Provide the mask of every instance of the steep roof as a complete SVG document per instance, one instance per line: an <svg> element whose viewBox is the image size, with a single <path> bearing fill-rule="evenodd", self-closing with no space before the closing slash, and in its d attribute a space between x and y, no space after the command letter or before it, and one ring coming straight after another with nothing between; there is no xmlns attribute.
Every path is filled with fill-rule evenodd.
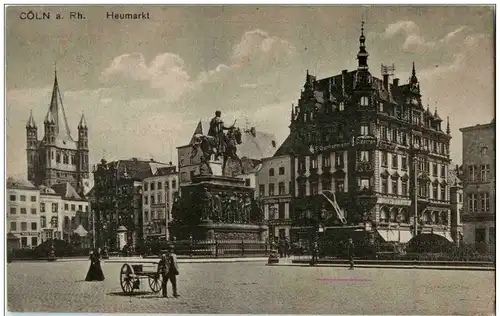
<svg viewBox="0 0 500 316"><path fill-rule="evenodd" d="M30 181L23 179L17 179L12 177L8 177L7 180L7 188L10 189L26 189L30 190L33 189L37 189Z"/></svg>
<svg viewBox="0 0 500 316"><path fill-rule="evenodd" d="M52 185L52 189L59 195L64 199L80 200L84 199L80 196L69 182L65 182L67 183L60 183Z"/></svg>
<svg viewBox="0 0 500 316"><path fill-rule="evenodd" d="M53 122L55 125L55 131L56 137L55 141L57 147L65 149L77 150L77 146L76 142L72 138L66 116L61 94L58 83L57 72L55 72L54 77L54 81L49 109L44 122Z"/></svg>
<svg viewBox="0 0 500 316"><path fill-rule="evenodd" d="M80 237L84 237L87 236L88 232L81 224L74 230L74 233L80 236Z"/></svg>
<svg viewBox="0 0 500 316"><path fill-rule="evenodd" d="M250 159L260 160L260 159L273 156L277 149L276 141L274 135L269 133L259 131L253 127L249 129L242 129L242 144L238 145L238 157L246 157ZM199 121L194 131L190 144L191 146L195 134L202 134L206 135L208 133L209 125L209 121Z"/></svg>
<svg viewBox="0 0 500 316"><path fill-rule="evenodd" d="M119 160L115 162L119 180L120 179L127 178L135 180L142 180L145 178L150 177L156 174L157 170L162 167L169 166L168 164L149 160L149 161L144 160L140 160L136 158L133 158L129 160Z"/></svg>

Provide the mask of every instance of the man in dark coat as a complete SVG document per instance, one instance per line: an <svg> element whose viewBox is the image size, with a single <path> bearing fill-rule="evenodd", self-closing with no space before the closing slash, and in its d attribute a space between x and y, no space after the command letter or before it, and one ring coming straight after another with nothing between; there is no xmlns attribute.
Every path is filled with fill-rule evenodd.
<svg viewBox="0 0 500 316"><path fill-rule="evenodd" d="M170 279L172 285L173 295L175 297L179 297L177 290L177 282L176 277L179 273L178 265L177 261L177 257L174 251L173 245L169 245L168 249L166 254L162 254L162 257L159 263L160 267L160 271L162 275L162 293L163 297L167 297L167 284Z"/></svg>
<svg viewBox="0 0 500 316"><path fill-rule="evenodd" d="M352 270L354 269L354 246L352 238L349 238L348 241L347 249L348 251L348 256L350 267L349 269Z"/></svg>

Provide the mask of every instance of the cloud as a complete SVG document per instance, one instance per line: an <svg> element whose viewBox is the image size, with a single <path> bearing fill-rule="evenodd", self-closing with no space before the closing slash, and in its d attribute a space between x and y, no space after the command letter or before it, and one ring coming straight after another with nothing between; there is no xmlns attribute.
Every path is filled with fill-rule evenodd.
<svg viewBox="0 0 500 316"><path fill-rule="evenodd" d="M175 101L191 87L190 78L185 68L184 60L177 55L170 53L165 53L157 55L148 65L142 53L130 53L117 56L106 69L102 71L100 78L102 82L115 86L120 86L129 89L137 89L137 85L141 83L145 84L148 88L160 90L164 99L171 101Z"/></svg>
<svg viewBox="0 0 500 316"><path fill-rule="evenodd" d="M235 44L226 61L211 69L199 73L191 78L186 71L186 64L180 56L168 52L158 54L148 61L142 53L131 53L115 56L101 72L99 78L103 84L101 88L93 90L62 91L65 109L73 137L76 137L76 128L82 111L85 112L89 129L90 163L95 163L101 159L105 150L107 160L132 157L145 158L153 157L161 161L175 160L177 155L175 148L188 142L199 119L209 119L215 109L222 109L225 120L232 123L236 118L241 126L246 117L264 131L274 132L277 128L276 120L268 120L276 111L263 115L267 105L278 100L277 93L284 90L281 78L297 72L289 67L295 52L291 43L260 30L245 32L239 42ZM24 128L30 108L34 108L34 116L39 127L39 139L43 133L43 119L47 110L52 87L41 89L11 90L7 92L7 165L9 174L25 174L26 167L25 156L25 133ZM246 55L250 61L245 65L235 63ZM282 116L283 126L287 124L288 116ZM290 90L297 88L291 84ZM281 67L279 72L274 67Z"/></svg>
<svg viewBox="0 0 500 316"><path fill-rule="evenodd" d="M408 52L423 53L429 49L434 47L437 43L430 41L426 41L424 37L421 35L421 31L419 27L415 22L411 21L398 21L388 25L382 35L382 38L389 39L397 35L402 34L406 36L406 38L402 46L403 51Z"/></svg>

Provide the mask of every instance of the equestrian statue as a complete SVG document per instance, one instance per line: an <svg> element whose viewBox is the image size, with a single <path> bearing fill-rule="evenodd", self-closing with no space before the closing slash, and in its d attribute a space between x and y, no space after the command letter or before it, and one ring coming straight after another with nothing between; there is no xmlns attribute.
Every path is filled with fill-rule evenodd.
<svg viewBox="0 0 500 316"><path fill-rule="evenodd" d="M242 144L242 134L240 128L235 127L236 121L230 127L226 127L221 118L221 111L216 111L215 116L211 120L208 135L198 134L194 135L194 140L191 153L191 158L195 157L201 149L200 165L204 165L209 169L209 174L213 174L212 170L209 163L212 156L213 155L216 161L222 157L223 159L222 172L223 176L228 159L234 159L238 162L241 169L241 173L245 173L241 159L237 156L237 145ZM227 134L223 132L227 130Z"/></svg>

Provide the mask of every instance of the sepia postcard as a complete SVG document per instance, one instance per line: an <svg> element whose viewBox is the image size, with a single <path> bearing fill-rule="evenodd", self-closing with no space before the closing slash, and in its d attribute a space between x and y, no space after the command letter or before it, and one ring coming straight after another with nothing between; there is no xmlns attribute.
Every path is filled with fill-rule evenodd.
<svg viewBox="0 0 500 316"><path fill-rule="evenodd" d="M356 5L5 5L5 244L6 312L215 314L491 315L495 313L496 203L495 43L495 6Z"/></svg>

